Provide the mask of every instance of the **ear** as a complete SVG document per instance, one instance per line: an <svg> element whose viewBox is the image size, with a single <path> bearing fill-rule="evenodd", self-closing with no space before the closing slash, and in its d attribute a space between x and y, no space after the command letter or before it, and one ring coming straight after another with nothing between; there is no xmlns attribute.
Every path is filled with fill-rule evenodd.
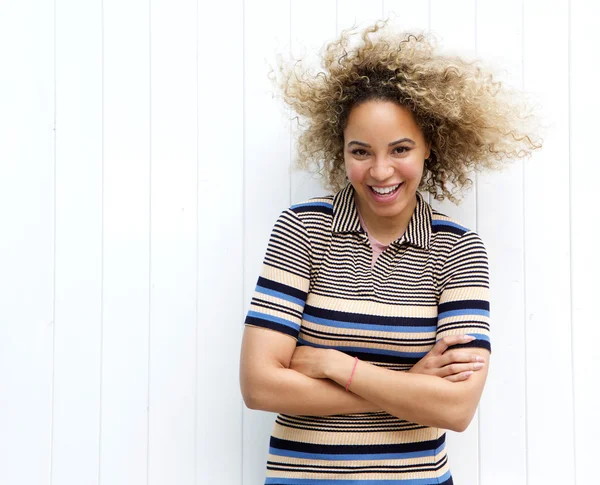
<svg viewBox="0 0 600 485"><path fill-rule="evenodd" d="M429 143L428 142L427 147L425 154L425 159L429 158L431 154L431 144Z"/></svg>

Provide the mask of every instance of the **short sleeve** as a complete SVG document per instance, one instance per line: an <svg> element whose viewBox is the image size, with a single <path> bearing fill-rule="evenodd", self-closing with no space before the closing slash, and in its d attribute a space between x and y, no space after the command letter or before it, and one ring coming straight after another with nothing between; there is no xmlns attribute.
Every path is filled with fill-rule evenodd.
<svg viewBox="0 0 600 485"><path fill-rule="evenodd" d="M467 231L457 240L448 257L442 270L440 281L441 293L438 306L438 315L436 341L448 335L472 334L477 339L465 344L454 345L448 348L475 347L486 348L491 352L490 329L489 276L488 256L483 242L477 232Z"/></svg>
<svg viewBox="0 0 600 485"><path fill-rule="evenodd" d="M297 340L310 282L311 261L310 256L310 242L307 231L296 213L290 209L286 209L281 213L276 221L272 230L260 272L245 321L245 325L266 328L284 333L291 336Z"/></svg>

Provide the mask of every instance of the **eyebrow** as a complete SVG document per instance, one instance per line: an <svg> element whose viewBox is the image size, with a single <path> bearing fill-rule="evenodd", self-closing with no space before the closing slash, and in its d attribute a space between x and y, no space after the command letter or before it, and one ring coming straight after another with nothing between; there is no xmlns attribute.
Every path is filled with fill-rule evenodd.
<svg viewBox="0 0 600 485"><path fill-rule="evenodd" d="M390 143L389 143L388 147L404 142L408 142L414 145L416 145L416 144L412 139L408 138L403 138ZM369 148L372 148L369 144L362 142L354 140L348 143L348 147L353 144Z"/></svg>

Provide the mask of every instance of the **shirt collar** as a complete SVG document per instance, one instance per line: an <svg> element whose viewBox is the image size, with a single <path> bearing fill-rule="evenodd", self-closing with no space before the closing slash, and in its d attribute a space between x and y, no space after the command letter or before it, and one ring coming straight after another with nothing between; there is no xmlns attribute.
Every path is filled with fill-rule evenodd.
<svg viewBox="0 0 600 485"><path fill-rule="evenodd" d="M355 193L352 185L349 182L345 187L334 195L333 202L333 216L332 231L340 233L354 232L363 233L354 199ZM410 220L407 228L405 234L391 244L401 244L404 242L426 249L430 248L431 225L432 218L431 207L423 198L423 197L418 191L416 192L417 202L416 207Z"/></svg>

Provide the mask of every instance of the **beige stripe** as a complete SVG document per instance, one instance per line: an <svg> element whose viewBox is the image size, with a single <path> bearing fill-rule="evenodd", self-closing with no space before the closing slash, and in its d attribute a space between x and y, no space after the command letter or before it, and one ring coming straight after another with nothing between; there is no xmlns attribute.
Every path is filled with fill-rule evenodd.
<svg viewBox="0 0 600 485"><path fill-rule="evenodd" d="M434 462L441 460L447 454L445 449L434 457L430 456L415 457L403 459L361 460L324 460L312 458L303 458L283 456L268 454L268 460L278 463L296 465L309 465L350 468L351 467L361 467L365 466L369 467L378 466L383 467L387 466L424 465L430 465Z"/></svg>
<svg viewBox="0 0 600 485"><path fill-rule="evenodd" d="M253 296L262 300L275 303L279 305L284 306L293 310L298 311L302 313L303 309L303 305L298 304L275 296L255 291ZM255 311L266 311L265 307L260 307L260 310Z"/></svg>
<svg viewBox="0 0 600 485"><path fill-rule="evenodd" d="M489 300L489 294L490 290L488 288L476 287L467 287L465 288L449 289L442 292L439 304L444 303L449 301L466 300L470 299L485 300Z"/></svg>
<svg viewBox="0 0 600 485"><path fill-rule="evenodd" d="M329 195L329 196L316 197L306 200L303 202L300 203L302 204L308 204L306 203L312 204L322 202L332 205L333 195ZM319 214L319 212L316 213Z"/></svg>
<svg viewBox="0 0 600 485"><path fill-rule="evenodd" d="M284 284L301 290L307 292L309 287L309 280L305 278L296 275L265 264L263 263L261 271L261 276L270 280Z"/></svg>
<svg viewBox="0 0 600 485"><path fill-rule="evenodd" d="M268 470L266 476L277 478L306 478L326 480L373 480L412 479L436 479L440 474L440 470L418 471L391 473L367 473L359 471L355 474L344 474L328 473L304 471L293 472ZM434 464L429 462L429 468Z"/></svg>
<svg viewBox="0 0 600 485"><path fill-rule="evenodd" d="M378 431L374 432L348 433L346 432L327 432L311 430L302 430L285 427L276 422L274 422L272 435L278 438L293 441L315 444L340 445L353 445L390 444L410 443L424 441L434 440L438 438L438 429L431 427L420 428L422 429L385 432Z"/></svg>
<svg viewBox="0 0 600 485"><path fill-rule="evenodd" d="M455 223L462 227L464 227L462 224L455 219L440 213L437 213L437 212L432 214L432 221L447 221Z"/></svg>
<svg viewBox="0 0 600 485"><path fill-rule="evenodd" d="M252 311L281 318L285 320L293 322L299 325L300 323L300 318L274 309L264 307L251 304L248 311Z"/></svg>
<svg viewBox="0 0 600 485"><path fill-rule="evenodd" d="M400 343L383 343L359 341L334 340L324 339L310 335L303 334L302 338L309 342L322 345L333 346L350 346L360 349L377 349L390 350L400 352L427 352L432 349L433 343L415 346L414 342ZM435 339L436 331L422 333L406 332L388 332L368 330L342 329L313 323L302 320L302 329L311 329L328 332L350 337L379 337L403 339Z"/></svg>
<svg viewBox="0 0 600 485"><path fill-rule="evenodd" d="M469 320L486 323L489 323L490 317L484 315L472 314L465 315L455 315L443 318L439 320L438 324L446 324L464 321L467 316Z"/></svg>

